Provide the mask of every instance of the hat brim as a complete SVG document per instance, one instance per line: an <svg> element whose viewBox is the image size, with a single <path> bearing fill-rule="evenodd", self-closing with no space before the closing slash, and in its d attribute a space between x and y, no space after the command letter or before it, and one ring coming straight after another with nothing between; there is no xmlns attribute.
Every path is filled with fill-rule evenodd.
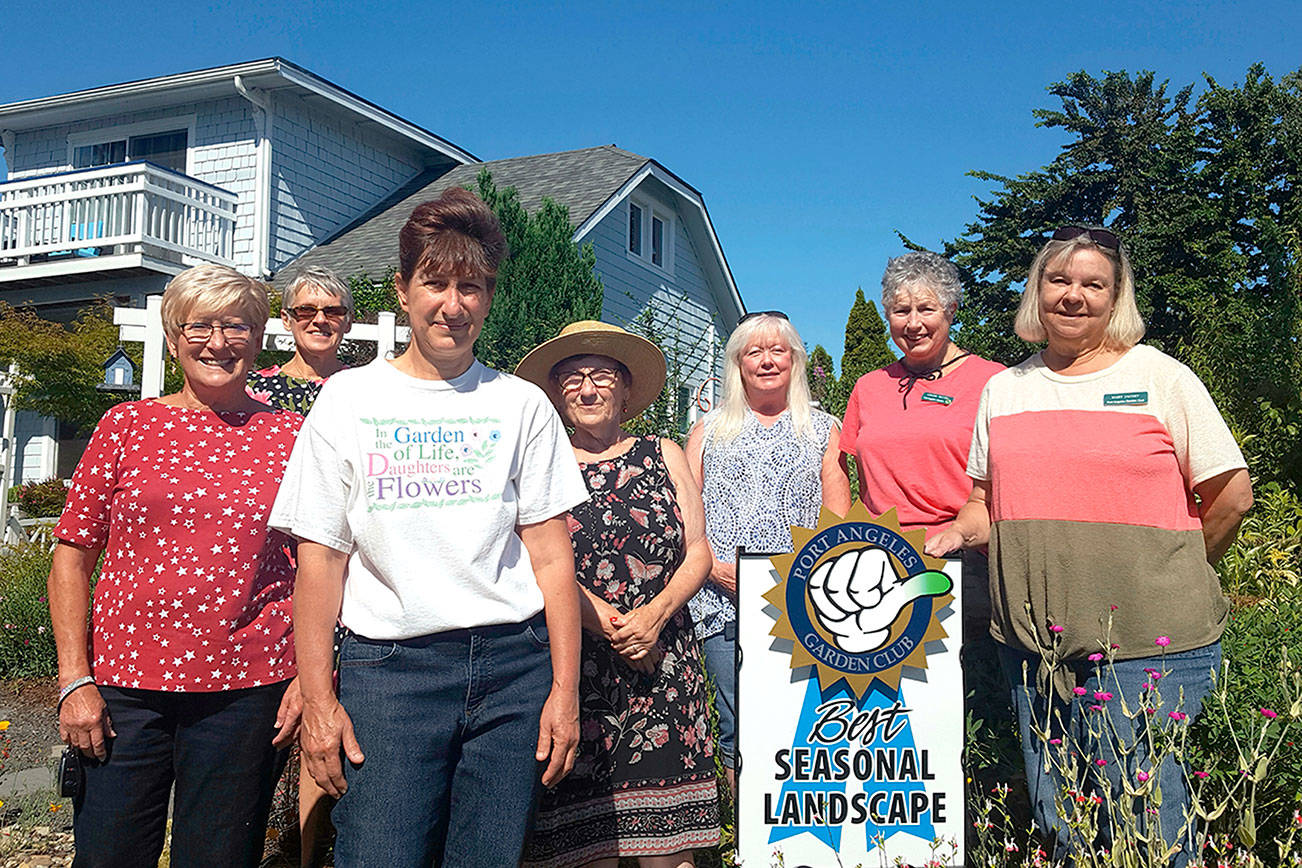
<svg viewBox="0 0 1302 868"><path fill-rule="evenodd" d="M560 335L541 344L526 355L516 368L515 374L540 386L560 409L559 395L550 379L551 370L564 359L579 355L602 355L617 360L627 368L632 376L627 403L621 422L637 416L653 403L662 392L666 379L666 362L663 354L654 343L638 335L622 331L593 330Z"/></svg>

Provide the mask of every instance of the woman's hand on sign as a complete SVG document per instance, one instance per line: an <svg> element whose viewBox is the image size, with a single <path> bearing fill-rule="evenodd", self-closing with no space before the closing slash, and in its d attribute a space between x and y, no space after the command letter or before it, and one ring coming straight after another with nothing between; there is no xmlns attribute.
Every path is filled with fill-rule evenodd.
<svg viewBox="0 0 1302 868"><path fill-rule="evenodd" d="M964 543L963 534L953 529L952 524L944 530L936 534L926 541L923 549L925 554L932 557L943 557L962 548Z"/></svg>

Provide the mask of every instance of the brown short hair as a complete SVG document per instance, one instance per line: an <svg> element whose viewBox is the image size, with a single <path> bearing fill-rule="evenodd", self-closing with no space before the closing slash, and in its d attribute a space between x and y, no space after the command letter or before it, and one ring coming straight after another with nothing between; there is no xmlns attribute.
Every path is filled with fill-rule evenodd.
<svg viewBox="0 0 1302 868"><path fill-rule="evenodd" d="M417 206L399 233L399 273L404 281L410 280L417 270L423 267L460 277L483 275L487 278L488 288L493 288L499 264L509 256L508 244L495 214L477 195L461 187L450 187L439 198Z"/></svg>

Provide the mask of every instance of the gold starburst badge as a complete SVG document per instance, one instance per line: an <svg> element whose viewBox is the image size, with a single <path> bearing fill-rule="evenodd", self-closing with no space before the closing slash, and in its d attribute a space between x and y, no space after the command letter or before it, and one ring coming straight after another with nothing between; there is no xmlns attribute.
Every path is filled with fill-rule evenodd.
<svg viewBox="0 0 1302 868"><path fill-rule="evenodd" d="M894 509L875 517L858 501L844 518L823 508L817 529L791 527L795 552L770 558L782 580L762 596L781 613L769 634L792 642L791 668L814 667L821 690L825 693L840 681L860 700L872 689L891 695L897 694L903 667L926 669L926 643L949 636L941 623L941 612L954 600L952 579L942 571L946 561L923 554L924 530L902 531Z"/></svg>

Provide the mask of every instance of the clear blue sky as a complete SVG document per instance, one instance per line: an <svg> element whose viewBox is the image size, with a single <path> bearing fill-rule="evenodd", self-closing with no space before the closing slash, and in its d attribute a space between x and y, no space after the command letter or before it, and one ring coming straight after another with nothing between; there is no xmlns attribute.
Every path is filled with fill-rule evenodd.
<svg viewBox="0 0 1302 868"><path fill-rule="evenodd" d="M986 187L964 176L972 168L1016 175L1052 160L1061 138L1033 126L1032 109L1051 105L1044 88L1075 70L1152 69L1176 88L1209 73L1222 82L1240 81L1249 64L1259 60L1277 77L1302 65L1302 2L977 3L965 2L674 4L368 2L165 3L78 2L0 4L0 103L273 55L283 56L488 159L614 143L657 160L702 191L747 307L785 309L810 346L822 342L839 359L846 315L857 285L875 299L885 260L901 251L895 230L931 247L962 232Z"/></svg>

